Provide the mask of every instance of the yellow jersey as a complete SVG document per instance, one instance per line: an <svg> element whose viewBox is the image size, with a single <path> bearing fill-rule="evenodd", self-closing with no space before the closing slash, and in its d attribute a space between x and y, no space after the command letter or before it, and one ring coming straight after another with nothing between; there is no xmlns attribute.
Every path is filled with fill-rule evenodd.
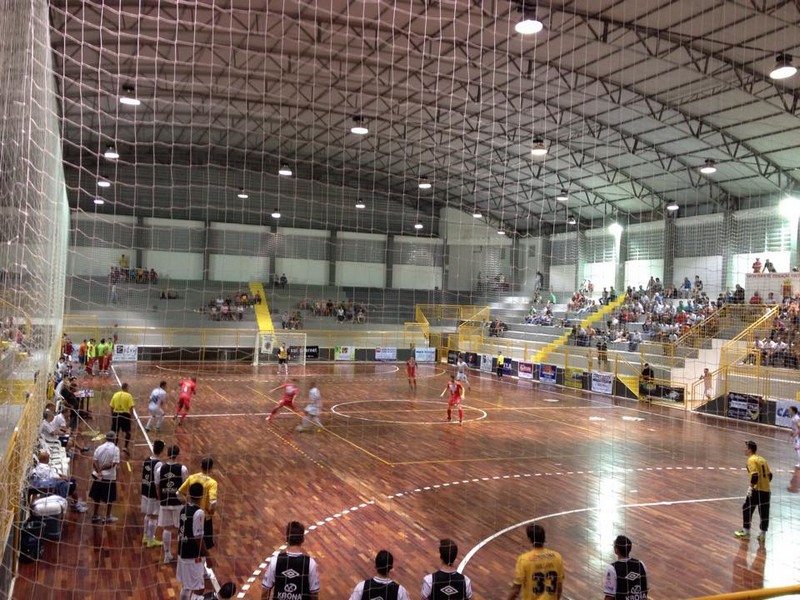
<svg viewBox="0 0 800 600"><path fill-rule="evenodd" d="M751 484L754 490L764 492L770 492L770 477L771 473L767 461L762 457L756 454L748 456L747 463L747 468L748 472L751 477ZM755 478L756 484L752 483Z"/></svg>
<svg viewBox="0 0 800 600"><path fill-rule="evenodd" d="M191 485L195 483L201 483L204 489L203 496L199 504L200 508L204 511L206 519L211 519L213 515L211 506L217 502L217 494L218 484L214 479L201 472L199 473L191 474L183 483L178 491L184 496L188 497L188 491Z"/></svg>
<svg viewBox="0 0 800 600"><path fill-rule="evenodd" d="M535 548L518 557L513 584L521 586L522 600L559 600L564 578L563 561L560 553L544 548Z"/></svg>
<svg viewBox="0 0 800 600"><path fill-rule="evenodd" d="M113 412L122 413L129 413L135 403L131 393L124 391L118 391L113 395L109 404Z"/></svg>

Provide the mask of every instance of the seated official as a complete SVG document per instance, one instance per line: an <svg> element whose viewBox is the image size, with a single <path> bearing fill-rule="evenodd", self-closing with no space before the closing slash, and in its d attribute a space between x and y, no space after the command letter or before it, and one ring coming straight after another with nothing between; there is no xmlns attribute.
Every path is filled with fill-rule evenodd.
<svg viewBox="0 0 800 600"><path fill-rule="evenodd" d="M79 499L77 492L77 484L75 478L68 478L60 473L60 472L49 464L50 458L49 451L42 450L37 454L38 462L31 472L30 481L31 487L44 492L51 492L64 498L70 500L70 507L77 512L86 512L88 506Z"/></svg>

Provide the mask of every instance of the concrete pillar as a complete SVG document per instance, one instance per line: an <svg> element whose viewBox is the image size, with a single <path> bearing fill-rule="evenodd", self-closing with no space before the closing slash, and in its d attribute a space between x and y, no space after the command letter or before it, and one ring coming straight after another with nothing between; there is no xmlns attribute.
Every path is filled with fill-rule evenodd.
<svg viewBox="0 0 800 600"><path fill-rule="evenodd" d="M723 258L722 271L722 293L727 289L732 289L734 285L735 267L733 253L734 249L732 241L735 235L735 223L733 211L727 210L723 215L723 231L722 238L719 242L720 246L720 250Z"/></svg>
<svg viewBox="0 0 800 600"><path fill-rule="evenodd" d="M202 281L208 281L210 274L210 254L211 254L209 246L211 225L209 220L204 221L203 236L203 253L202 276Z"/></svg>
<svg viewBox="0 0 800 600"><path fill-rule="evenodd" d="M614 286L618 295L625 292L625 264L627 260L627 254L628 234L627 229L623 228L618 240L615 239L615 281Z"/></svg>
<svg viewBox="0 0 800 600"><path fill-rule="evenodd" d="M337 236L335 231L331 231L330 247L331 251L329 258L329 262L328 285L332 286L336 286L336 266L340 253L340 246L342 242Z"/></svg>
<svg viewBox="0 0 800 600"><path fill-rule="evenodd" d="M277 271L278 239L278 227L275 223L268 225L269 237L270 235L271 241L267 246L267 256L270 266L269 273L268 288L271 288L274 283L274 275Z"/></svg>
<svg viewBox="0 0 800 600"><path fill-rule="evenodd" d="M133 233L133 242L134 254L131 258L130 267L136 268L140 267L145 268L148 266L143 264L143 251L144 243L143 239L144 235L144 217L137 217Z"/></svg>
<svg viewBox="0 0 800 600"><path fill-rule="evenodd" d="M552 263L552 245L550 236L543 236L540 238L541 242L538 253L537 270L541 272L543 276L543 296L545 296L544 291L546 290L550 290L550 279L549 275Z"/></svg>
<svg viewBox="0 0 800 600"><path fill-rule="evenodd" d="M682 279L679 281L675 281L674 272L674 261L676 238L676 229L675 218L669 216L671 213L666 213L664 219L664 238L663 245L664 249L663 254L664 259L663 278L662 280L665 288L671 283L677 287L682 285Z"/></svg>
<svg viewBox="0 0 800 600"><path fill-rule="evenodd" d="M385 263L385 288L389 289L393 287L393 267L395 260L395 255L396 249L394 240L395 236L391 234L387 234L386 242Z"/></svg>
<svg viewBox="0 0 800 600"><path fill-rule="evenodd" d="M583 281L583 268L586 261L587 251L587 243L585 233L576 228L575 236L576 234L577 243L576 264L575 275L574 290L579 290Z"/></svg>

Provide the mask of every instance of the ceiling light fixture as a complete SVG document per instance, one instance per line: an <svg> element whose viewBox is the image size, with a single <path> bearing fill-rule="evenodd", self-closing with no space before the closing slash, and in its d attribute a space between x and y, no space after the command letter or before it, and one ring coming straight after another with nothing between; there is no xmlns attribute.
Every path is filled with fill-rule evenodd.
<svg viewBox="0 0 800 600"><path fill-rule="evenodd" d="M120 156L113 145L107 145L104 153L104 157L108 160L117 160Z"/></svg>
<svg viewBox="0 0 800 600"><path fill-rule="evenodd" d="M792 65L792 57L788 54L779 54L776 58L776 64L774 68L770 73L770 78L777 80L785 79L794 76L797 72L797 68Z"/></svg>
<svg viewBox="0 0 800 600"><path fill-rule="evenodd" d="M506 235L506 232L503 230L498 230L497 233L499 235Z"/></svg>
<svg viewBox="0 0 800 600"><path fill-rule="evenodd" d="M567 190L563 189L562 189L560 193L556 196L556 200L563 202L567 202L569 200L569 196Z"/></svg>
<svg viewBox="0 0 800 600"><path fill-rule="evenodd" d="M136 98L134 87L130 85L127 85L122 88L122 94L119 99L119 102L124 105L133 106L139 106L142 102Z"/></svg>
<svg viewBox="0 0 800 600"><path fill-rule="evenodd" d="M247 192L246 192L244 188L240 188L237 197L241 199L247 199L249 196Z"/></svg>
<svg viewBox="0 0 800 600"><path fill-rule="evenodd" d="M474 218L478 219L482 217L482 215L480 211L476 209L475 209L472 214L473 218Z"/></svg>
<svg viewBox="0 0 800 600"><path fill-rule="evenodd" d="M671 201L666 207L666 210L672 212L679 210L679 206L675 201Z"/></svg>
<svg viewBox="0 0 800 600"><path fill-rule="evenodd" d="M271 213L272 218L277 219L281 218L281 214L277 208Z"/></svg>
<svg viewBox="0 0 800 600"><path fill-rule="evenodd" d="M570 216L568 219L568 224L571 225L575 225L577 222L574 216Z"/></svg>
<svg viewBox="0 0 800 600"><path fill-rule="evenodd" d="M111 186L111 182L109 181L104 177L100 177L97 182L97 187L103 188L107 188Z"/></svg>
<svg viewBox="0 0 800 600"><path fill-rule="evenodd" d="M100 197L96 197L93 199L93 203L96 205L103 205L105 202L106 201L102 198Z"/></svg>
<svg viewBox="0 0 800 600"><path fill-rule="evenodd" d="M543 23L536 18L535 8L526 7L525 0L520 3L521 20L516 23L514 27L515 31L521 35L530 35L538 33L544 28Z"/></svg>
<svg viewBox="0 0 800 600"><path fill-rule="evenodd" d="M278 171L279 175L284 176L292 176L293 172L291 168L286 164L282 164Z"/></svg>
<svg viewBox="0 0 800 600"><path fill-rule="evenodd" d="M622 225L615 221L609 226L609 231L612 235L616 236L620 236L622 234L623 230L623 229Z"/></svg>
<svg viewBox="0 0 800 600"><path fill-rule="evenodd" d="M366 121L361 115L357 115L353 117L354 125L350 128L351 133L358 135L365 135L369 133L369 129L366 125Z"/></svg>
<svg viewBox="0 0 800 600"><path fill-rule="evenodd" d="M712 159L707 159L702 167L699 169L701 173L706 174L711 174L715 173L717 169L716 166L716 162Z"/></svg>
<svg viewBox="0 0 800 600"><path fill-rule="evenodd" d="M419 189L424 190L426 190L431 189L432 185L428 179L428 178L424 176L420 178L418 185Z"/></svg>
<svg viewBox="0 0 800 600"><path fill-rule="evenodd" d="M355 205L355 208L360 209L364 209L366 208L366 204L363 202L359 200Z"/></svg>
<svg viewBox="0 0 800 600"><path fill-rule="evenodd" d="M414 224L414 227L415 229L420 230L424 227L422 223L418 222Z"/></svg>
<svg viewBox="0 0 800 600"><path fill-rule="evenodd" d="M548 151L547 147L546 147L541 139L536 139L533 146L531 150L531 154L536 157L542 157L547 155Z"/></svg>

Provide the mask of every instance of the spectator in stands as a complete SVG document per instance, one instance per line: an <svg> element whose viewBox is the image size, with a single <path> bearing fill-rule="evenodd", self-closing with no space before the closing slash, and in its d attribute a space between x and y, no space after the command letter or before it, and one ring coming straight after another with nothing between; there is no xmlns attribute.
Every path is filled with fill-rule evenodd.
<svg viewBox="0 0 800 600"><path fill-rule="evenodd" d="M543 288L543 274L538 269L535 276L534 285L534 292L540 292Z"/></svg>
<svg viewBox="0 0 800 600"><path fill-rule="evenodd" d="M696 293L702 292L703 290L703 283L699 276L700 275L695 275L694 284L694 289Z"/></svg>
<svg viewBox="0 0 800 600"><path fill-rule="evenodd" d="M120 257L119 262L119 266L123 271L127 271L129 269L130 265L128 257L124 254L123 253Z"/></svg>
<svg viewBox="0 0 800 600"><path fill-rule="evenodd" d="M281 314L281 323L282 329L287 329L289 326L289 316L288 311L284 310Z"/></svg>
<svg viewBox="0 0 800 600"><path fill-rule="evenodd" d="M735 304L745 304L745 291L741 285L737 284L735 290L733 293L733 297L732 302Z"/></svg>
<svg viewBox="0 0 800 600"><path fill-rule="evenodd" d="M760 258L756 258L755 262L752 265L752 269L754 274L758 274L761 273L762 269L762 264L760 260Z"/></svg>
<svg viewBox="0 0 800 600"><path fill-rule="evenodd" d="M759 293L757 289L751 297L749 301L750 306L751 305L758 305L763 303Z"/></svg>
<svg viewBox="0 0 800 600"><path fill-rule="evenodd" d="M767 305L773 305L777 304L777 301L774 295L774 292L769 292L767 298L764 303Z"/></svg>
<svg viewBox="0 0 800 600"><path fill-rule="evenodd" d="M654 372L648 363L644 363L641 373L640 377L642 382L645 386L652 386L654 382Z"/></svg>
<svg viewBox="0 0 800 600"><path fill-rule="evenodd" d="M286 286L288 282L288 280L285 273L282 273L279 280L280 285L283 290Z"/></svg>
<svg viewBox="0 0 800 600"><path fill-rule="evenodd" d="M363 308L360 308L356 316L356 323L361 324L365 323L366 315L366 314Z"/></svg>
<svg viewBox="0 0 800 600"><path fill-rule="evenodd" d="M254 295L253 300L254 304L259 305L262 303L262 298L259 292L257 291Z"/></svg>
<svg viewBox="0 0 800 600"><path fill-rule="evenodd" d="M86 504L80 500L77 491L77 483L75 479L66 477L50 464L50 453L46 450L42 450L37 454L38 463L31 472L30 483L33 488L44 491L50 491L66 499L70 499L70 507L77 512L86 512L88 508Z"/></svg>
<svg viewBox="0 0 800 600"><path fill-rule="evenodd" d="M154 268L151 267L150 271L149 272L149 282L153 284L157 284L158 282L158 275Z"/></svg>
<svg viewBox="0 0 800 600"><path fill-rule="evenodd" d="M681 294L683 298L690 298L692 289L692 284L689 278L685 276L683 283L681 287Z"/></svg>
<svg viewBox="0 0 800 600"><path fill-rule="evenodd" d="M764 263L763 272L768 273L776 273L776 270L772 262L771 262L769 258L766 258Z"/></svg>

